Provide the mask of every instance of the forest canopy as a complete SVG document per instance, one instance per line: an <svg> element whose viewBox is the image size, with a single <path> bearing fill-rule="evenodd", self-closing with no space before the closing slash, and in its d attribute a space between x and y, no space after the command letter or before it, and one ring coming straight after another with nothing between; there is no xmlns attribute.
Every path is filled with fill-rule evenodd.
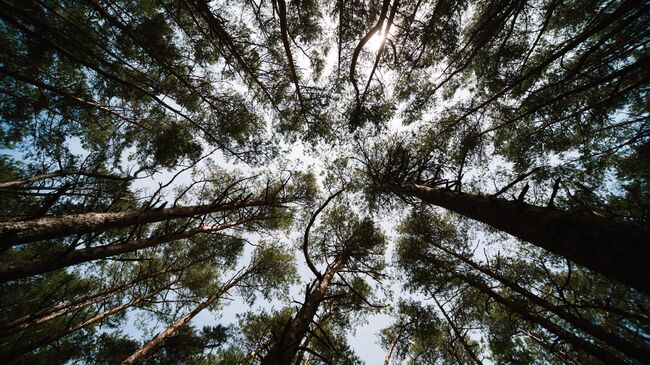
<svg viewBox="0 0 650 365"><path fill-rule="evenodd" d="M268 365L363 364L650 364L650 2L621 0L0 0L0 364L257 364ZM361 327L372 330L372 338L357 338Z"/></svg>

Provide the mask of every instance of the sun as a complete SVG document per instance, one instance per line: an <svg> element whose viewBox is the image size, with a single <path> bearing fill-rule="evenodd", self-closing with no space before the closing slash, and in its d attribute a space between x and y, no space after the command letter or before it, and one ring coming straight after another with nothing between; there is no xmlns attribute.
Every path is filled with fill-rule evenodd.
<svg viewBox="0 0 650 365"><path fill-rule="evenodd" d="M374 53L378 52L381 47L382 43L386 38L385 32L381 31L382 32L377 32L368 40L367 45L368 49L372 52Z"/></svg>

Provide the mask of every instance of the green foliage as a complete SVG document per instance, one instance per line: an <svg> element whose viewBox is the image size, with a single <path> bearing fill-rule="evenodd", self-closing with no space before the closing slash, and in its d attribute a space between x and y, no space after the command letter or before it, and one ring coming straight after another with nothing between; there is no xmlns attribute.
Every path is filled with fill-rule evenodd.
<svg viewBox="0 0 650 365"><path fill-rule="evenodd" d="M0 189L0 224L42 222L77 215L88 219L107 212L163 213L155 222L137 220L88 233L71 223L65 234L15 246L11 235L0 230L0 272L48 265L74 255L226 225L232 227L161 242L150 247L0 283L0 354L41 339L43 344L16 356L16 363L118 363L142 345L135 332L151 332L161 323L172 323L222 287L239 271L245 278L234 287L251 311L240 317L239 327L181 327L144 364L255 364L279 337L296 311L286 305L295 284L320 278L312 272L342 262L319 306L307 346L319 355L303 356L306 364L361 364L347 340L350 332L369 315L383 311L381 289L401 283L415 298L393 305L394 324L382 332L382 344L397 363L474 363L468 345L480 358L499 364L596 363L596 357L556 339L554 331L493 298L497 295L601 348L613 346L550 312L488 273L502 275L555 306L647 352L649 327L647 296L550 254L510 240L492 230L425 205L407 194L388 194L391 184L419 184L447 192L489 195L505 186L499 197L526 202L545 208L546 213L571 212L648 226L650 160L648 34L647 3L620 0L528 1L486 0L391 1L247 0L3 1L0 16L0 182L16 182ZM348 187L317 219L309 233L307 252L314 264L302 279L295 249L323 191L332 192ZM211 212L170 217L168 209L213 204ZM101 321L68 333L87 318L126 305ZM611 351L622 363L640 360L618 350ZM82 297L130 283L78 305ZM128 302L159 289L159 293L130 307ZM215 313L227 302L219 299L207 309ZM266 299L283 309L265 311ZM450 318L430 301L441 301ZM396 253L387 263L385 250ZM296 156L295 146L308 156Z"/></svg>
<svg viewBox="0 0 650 365"><path fill-rule="evenodd" d="M253 253L250 266L253 271L251 275L247 276L243 284L239 287L245 300L252 304L255 300L257 294L261 294L264 298L269 299L273 297L277 297L281 298L287 295L289 285L297 281L297 270L294 256L287 248L277 243L269 242L260 242L259 245Z"/></svg>

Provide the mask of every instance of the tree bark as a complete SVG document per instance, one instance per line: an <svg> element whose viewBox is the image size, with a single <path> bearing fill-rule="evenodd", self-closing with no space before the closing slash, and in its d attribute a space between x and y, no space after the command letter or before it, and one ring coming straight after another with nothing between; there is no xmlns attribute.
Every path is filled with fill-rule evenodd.
<svg viewBox="0 0 650 365"><path fill-rule="evenodd" d="M650 229L629 223L611 220L588 213L568 212L530 205L523 202L450 191L414 184L384 184L382 189L396 194L416 197L425 202L445 208L493 227L552 252L565 257L577 263L645 293L650 295L650 266L646 264L650 258Z"/></svg>
<svg viewBox="0 0 650 365"><path fill-rule="evenodd" d="M405 327L401 326L400 327L397 334L391 343L390 347L384 359L384 365L390 365L390 361L402 335L402 333L404 328Z"/></svg>
<svg viewBox="0 0 650 365"><path fill-rule="evenodd" d="M134 240L119 244L107 245L87 248L78 250L68 251L61 254L46 255L22 261L11 263L0 263L0 282L4 282L23 278L52 271L77 264L135 251L155 246L161 244L182 239L189 238L200 233L206 233L218 231L245 223L241 221L232 222L217 226L205 226L192 229L185 232L144 239Z"/></svg>
<svg viewBox="0 0 650 365"><path fill-rule="evenodd" d="M209 297L188 313L183 316L169 327L158 334L121 363L123 365L131 365L140 363L153 353L163 341L171 336L176 331L185 325L200 312L220 298L224 294L252 272L252 268L248 268L247 270L242 272L231 279L216 292Z"/></svg>
<svg viewBox="0 0 650 365"><path fill-rule="evenodd" d="M541 307L556 315L567 322L575 328L580 330L598 339L627 355L637 359L643 363L650 363L650 351L646 348L641 348L626 340L595 325L590 321L579 317L556 306L526 289L518 284L514 281L487 268L461 255L434 242L430 242L436 247L460 260L471 267L504 285L527 299L532 303Z"/></svg>
<svg viewBox="0 0 650 365"><path fill-rule="evenodd" d="M250 199L227 203L215 203L211 204L139 211L112 212L106 213L88 213L50 217L21 221L0 222L0 248L42 240L57 238L75 234L89 233L111 229L121 228L179 218L195 216L210 213L234 210L247 207L274 205L272 201Z"/></svg>
<svg viewBox="0 0 650 365"><path fill-rule="evenodd" d="M345 260L339 257L328 267L324 274L315 287L307 297L304 303L294 318L287 325L279 337L277 341L261 361L261 365L282 365L291 364L299 349L300 345L312 322L316 314L321 303L324 299L331 281L336 273L345 265Z"/></svg>

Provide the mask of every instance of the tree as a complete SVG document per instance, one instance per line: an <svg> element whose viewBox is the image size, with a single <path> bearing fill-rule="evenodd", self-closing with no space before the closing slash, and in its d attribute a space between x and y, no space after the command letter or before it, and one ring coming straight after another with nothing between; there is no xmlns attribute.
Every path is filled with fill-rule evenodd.
<svg viewBox="0 0 650 365"><path fill-rule="evenodd" d="M622 222L602 217L592 212L567 212L556 209L531 205L524 202L525 189L516 200L510 200L478 194L464 193L460 191L460 181L455 182L458 189L450 190L447 182L438 182L435 170L429 165L418 165L419 159L410 160L409 151L397 144L377 161L367 161L367 172L377 190L390 192L402 197L415 197L427 203L436 205L471 218L562 256L646 293L650 291L646 278L650 273L643 263L648 252L646 241L650 234L650 230L637 224ZM420 179L428 179L434 183L422 184Z"/></svg>
<svg viewBox="0 0 650 365"><path fill-rule="evenodd" d="M456 294L467 298L456 301L470 300L473 306L485 298L492 300L508 313L513 314L525 321L541 327L555 335L560 340L597 358L605 363L614 363L623 361L620 354L634 358L642 364L648 355L646 348L634 340L630 333L618 333L592 320L595 313L587 314L567 309L571 307L558 305L552 297L544 298L533 292L537 290L532 282L530 290L517 283L522 279L512 279L507 276L511 271L509 262L498 257L492 259L492 267L479 264L473 261L467 251L467 237L458 232L450 222L436 217L425 212L412 214L404 224L402 230L404 236L398 249L400 264L414 278L408 285L415 289L420 282L420 289L432 296L437 305L436 293L458 291L457 284L439 284L439 280L457 280L472 290ZM598 347L573 331L579 331L601 341L603 348ZM487 322L482 313L473 314L476 321ZM566 297L562 287L552 289L560 291L559 295ZM549 317L540 314L536 307L540 308L543 313L548 313ZM432 269L439 270L440 274L431 274ZM566 323L572 330L567 330L562 326ZM476 309L462 309L470 313ZM441 308L442 315L446 318L445 311ZM515 273L523 272L520 267Z"/></svg>
<svg viewBox="0 0 650 365"><path fill-rule="evenodd" d="M7 363L89 363L360 364L363 356L351 339L355 329L378 314L393 318L380 337L386 363L648 363L648 272L648 149L650 138L648 102L648 4L627 0L364 0L327 2L319 0L81 0L0 0L0 354ZM298 257L298 281L290 257ZM407 291L414 294L408 301L398 297Z"/></svg>
<svg viewBox="0 0 650 365"><path fill-rule="evenodd" d="M320 247L316 249L318 261L326 263L325 270L321 272L316 269L310 255L310 230L319 213L334 199L346 189L341 189L329 197L312 215L306 228L302 244L302 249L306 263L316 278L307 285L304 301L293 318L287 322L279 333L273 333L275 340L261 362L263 364L282 364L291 363L296 357L299 350L306 351L319 357L324 356L310 349L310 341L304 341L307 333L325 343L320 337L327 334L323 331L324 322L315 320L317 313L322 306L329 306L328 312L336 311L332 307L353 307L354 300L346 302L345 297L352 297L370 304L365 297L363 281L359 281L355 274L381 275L382 260L377 258L383 250L386 240L369 219L361 219L345 213L342 207L336 207L329 211L318 234L317 240ZM338 293L332 293L331 287L336 284L343 285L343 289ZM309 327L314 323L319 334ZM345 277L352 275L352 280ZM333 316L329 312L326 317Z"/></svg>

